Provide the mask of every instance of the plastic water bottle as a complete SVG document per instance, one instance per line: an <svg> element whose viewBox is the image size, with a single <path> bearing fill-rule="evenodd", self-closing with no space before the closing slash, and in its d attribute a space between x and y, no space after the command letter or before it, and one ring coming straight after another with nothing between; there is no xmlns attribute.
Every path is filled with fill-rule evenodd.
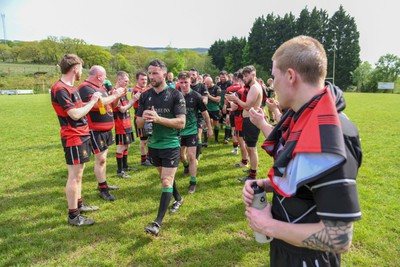
<svg viewBox="0 0 400 267"><path fill-rule="evenodd" d="M252 188L254 191L254 196L253 201L251 206L257 209L261 210L265 208L267 206L268 202L264 188L257 185L257 181L252 183ZM255 240L260 243L267 243L273 240L273 238L269 237L258 232L254 232Z"/></svg>
<svg viewBox="0 0 400 267"><path fill-rule="evenodd" d="M151 136L153 132L153 123L151 122L145 122L144 125L144 129L145 133L149 136Z"/></svg>
<svg viewBox="0 0 400 267"><path fill-rule="evenodd" d="M100 114L102 115L106 114L106 111L104 106L102 102L100 100L97 102Z"/></svg>

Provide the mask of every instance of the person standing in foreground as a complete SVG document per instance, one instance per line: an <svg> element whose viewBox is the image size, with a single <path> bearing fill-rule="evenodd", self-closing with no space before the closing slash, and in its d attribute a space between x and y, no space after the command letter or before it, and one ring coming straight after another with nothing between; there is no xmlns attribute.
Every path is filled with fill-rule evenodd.
<svg viewBox="0 0 400 267"><path fill-rule="evenodd" d="M184 168L184 175L190 175L189 193L193 193L196 191L197 177L197 169L198 163L196 157L196 153L198 141L198 114L200 113L203 117L208 129L208 136L212 137L212 128L210 118L208 114L207 109L200 94L190 88L191 80L191 74L188 72L181 72L178 76L178 81L180 85L180 90L185 98L186 106L186 121L185 128L180 131L181 141L181 158ZM186 156L186 149L188 155L189 161Z"/></svg>
<svg viewBox="0 0 400 267"><path fill-rule="evenodd" d="M250 226L253 230L274 238L270 245L270 256L271 266L340 266L340 254L349 250L353 233L353 221L361 219L361 214L356 184L356 178L362 157L357 128L341 111L345 108L344 98L340 89L324 82L327 70L327 60L324 48L317 40L306 36L298 36L286 42L279 47L272 57L273 63L274 88L277 94L280 105L287 110L274 128L267 123L264 111L260 109L250 109L250 120L259 127L267 138L262 146L274 159L274 163L268 174L269 179L257 180L257 184L264 187L266 191L273 192L272 204L261 210L252 208L253 191L251 187L252 181L247 181L243 189L243 197L246 207L246 215Z"/></svg>
<svg viewBox="0 0 400 267"><path fill-rule="evenodd" d="M139 100L139 108L137 114L137 127L144 128L144 123L152 123L152 134L148 140L149 153L152 164L157 167L162 185L162 192L157 216L156 220L145 227L145 231L153 235L158 235L166 212L173 195L175 200L172 205L170 212L175 213L184 202L177 189L174 177L180 161L180 147L177 130L185 127L185 119L186 109L184 97L178 90L169 87L166 83L167 68L164 62L158 60L154 60L149 63L148 70L149 77L152 88L142 93Z"/></svg>
<svg viewBox="0 0 400 267"><path fill-rule="evenodd" d="M53 107L58 117L61 128L61 139L64 150L68 173L68 177L66 185L66 196L69 210L68 223L75 226L93 225L95 221L80 215L80 211L91 211L99 209L95 206L87 206L83 204L81 197L82 179L85 163L90 161L90 153L91 147L88 124L86 115L101 97L101 93L94 93L90 101L84 106L78 91L74 86L75 81L81 80L83 60L75 54L65 54L61 60L59 65L61 70L62 76L51 88L51 99Z"/></svg>
<svg viewBox="0 0 400 267"><path fill-rule="evenodd" d="M130 145L134 140L132 125L132 122L129 110L138 99L139 93L133 95L131 101L129 101L126 95L127 91L126 87L129 82L129 74L124 71L118 71L116 75L116 84L115 89L111 90L111 94L114 94L118 88L124 88L125 91L124 96L119 99L117 104L113 111L115 126L115 138L117 146L116 151L117 171L117 175L120 174L126 178L130 178L130 176L123 171L133 171L137 169L128 167L128 155Z"/></svg>
<svg viewBox="0 0 400 267"><path fill-rule="evenodd" d="M118 88L113 95L109 96L106 89L103 85L106 78L106 70L101 66L95 65L90 68L88 78L78 86L78 90L84 103L89 102L93 94L97 92L102 93L102 99L105 110L105 114L101 113L98 105L95 105L88 114L88 121L90 130L90 134L92 146L92 151L95 157L94 172L98 182L99 196L105 200L114 201L115 197L109 193L109 189L115 189L115 186L109 187L106 180L106 164L108 149L108 147L114 143L112 132L114 125L114 120L112 110L110 104L114 102L117 104L116 100L120 98L124 95L124 88Z"/></svg>

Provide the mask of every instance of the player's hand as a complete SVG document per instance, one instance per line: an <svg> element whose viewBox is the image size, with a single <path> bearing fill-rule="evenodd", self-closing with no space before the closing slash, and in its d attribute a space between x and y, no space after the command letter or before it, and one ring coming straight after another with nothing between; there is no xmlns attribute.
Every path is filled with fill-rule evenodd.
<svg viewBox="0 0 400 267"><path fill-rule="evenodd" d="M119 87L121 88L119 88L115 90L115 93L119 99L121 97L125 95L126 95L126 93L125 88Z"/></svg>
<svg viewBox="0 0 400 267"><path fill-rule="evenodd" d="M267 123L265 119L266 117L266 115L264 109L258 107L254 108L253 107L249 109L250 120L251 122L260 129L261 129L263 124Z"/></svg>

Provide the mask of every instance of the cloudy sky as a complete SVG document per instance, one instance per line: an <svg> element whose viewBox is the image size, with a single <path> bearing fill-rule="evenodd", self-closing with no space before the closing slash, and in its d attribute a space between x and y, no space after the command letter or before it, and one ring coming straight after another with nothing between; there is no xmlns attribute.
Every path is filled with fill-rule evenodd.
<svg viewBox="0 0 400 267"><path fill-rule="evenodd" d="M6 36L8 40L17 40L28 41L45 39L49 36L64 37L83 39L86 43L104 46L109 46L115 43L121 43L149 47L164 47L169 45L173 47L183 48L208 47L217 39L227 40L234 36L246 38L256 18L271 13L282 16L287 13L292 12L297 18L301 10L307 6L310 11L314 8L327 10L330 17L342 5L349 15L355 18L360 33L361 61L369 61L373 66L381 56L389 53L400 56L400 35L398 29L398 12L400 5L399 0L347 0L335 1L305 0L301 1L285 0L272 1L268 0L225 1L217 0L188 1L176 0L151 0L147 1L99 0L0 0L0 13L5 15ZM2 27L0 33L0 39L4 38L4 32Z"/></svg>

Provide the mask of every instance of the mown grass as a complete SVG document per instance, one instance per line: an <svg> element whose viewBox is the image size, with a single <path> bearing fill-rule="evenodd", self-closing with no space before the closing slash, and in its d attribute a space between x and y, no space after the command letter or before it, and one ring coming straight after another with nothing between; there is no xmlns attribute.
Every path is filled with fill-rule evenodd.
<svg viewBox="0 0 400 267"><path fill-rule="evenodd" d="M96 189L97 184L93 172L93 160L86 166L83 185L83 197L87 203L100 206L101 210L88 216L96 220L95 226L84 228L70 227L67 223L67 208L64 193L67 172L59 136L59 125L48 95L0 96L0 266L252 266L269 265L269 247L255 242L244 215L244 206L241 199L242 185L235 179L243 174L241 170L230 167L240 158L230 154L231 145L213 144L204 150L200 162L198 191L192 195L187 195L188 178L183 177L181 165L176 176L178 186L184 198L184 204L177 214L166 215L160 236L156 238L146 235L142 228L156 217L160 193L160 185L155 168L139 166L138 142L134 143L130 150L129 162L140 170L132 174L132 179L120 179L116 177L115 145L108 150L108 184L116 184L122 187L113 193L118 199L112 203L101 200ZM400 96L390 94L346 94L348 106L346 114L359 126L364 154L363 164L357 179L362 210L362 220L355 223L355 232L351 251L343 255L343 266L400 266L399 218L400 208L398 197L400 192L398 159L400 127ZM272 161L260 150L261 165L258 176L264 177Z"/></svg>

